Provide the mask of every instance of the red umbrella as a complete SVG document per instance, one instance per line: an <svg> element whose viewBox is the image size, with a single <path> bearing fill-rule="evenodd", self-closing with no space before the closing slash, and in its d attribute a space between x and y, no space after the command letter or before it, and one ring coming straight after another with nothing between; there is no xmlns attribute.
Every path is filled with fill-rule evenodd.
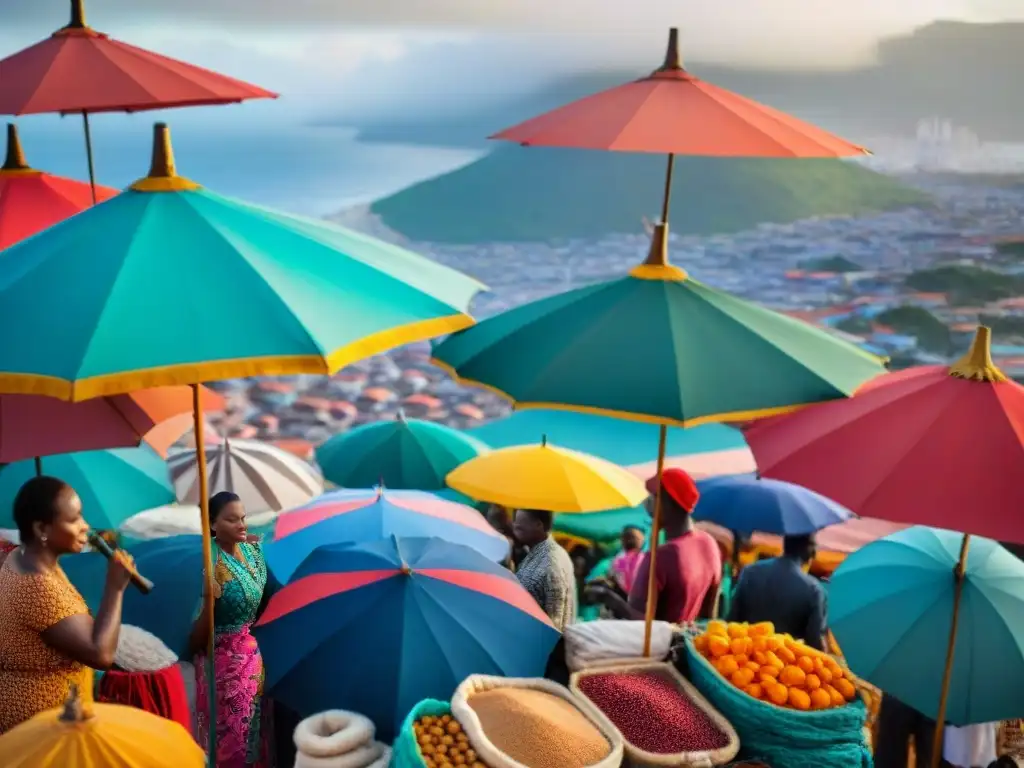
<svg viewBox="0 0 1024 768"><path fill-rule="evenodd" d="M114 40L86 25L82 0L71 0L71 19L69 24L42 41L0 61L0 114L79 113L83 115L90 182L94 187L93 201L96 195L88 114L100 112L131 112L178 107L228 104L261 98L276 98L277 94L249 84Z"/></svg>
<svg viewBox="0 0 1024 768"><path fill-rule="evenodd" d="M667 154L668 158L660 221L652 227L652 245L646 263L632 275L653 280L678 280L686 274L669 263L667 251L669 206L675 155L679 154L726 157L799 158L834 158L867 154L866 150L783 113L698 79L682 66L677 29L672 28L663 65L646 77L573 102L491 136L523 145ZM647 605L645 655L649 652L650 629L656 602L655 547L652 551ZM657 540L660 530L661 491L655 494L652 539ZM656 477L662 476L667 430L662 424Z"/></svg>
<svg viewBox="0 0 1024 768"><path fill-rule="evenodd" d="M79 212L91 204L90 186L84 183L34 170L26 163L15 125L9 124L7 128L8 139L6 159L0 170L0 251ZM117 194L117 190L105 187L96 187L97 201L103 201Z"/></svg>
<svg viewBox="0 0 1024 768"><path fill-rule="evenodd" d="M75 403L38 395L0 395L0 465L35 458L43 456L84 451L137 446L144 440L162 455L192 426L192 388L187 386L154 388L131 393L97 398ZM203 401L206 412L223 410L223 397L205 389Z"/></svg>
<svg viewBox="0 0 1024 768"><path fill-rule="evenodd" d="M762 476L784 480L808 487L865 516L910 525L926 525L1024 544L1024 482L1024 387L1006 378L992 363L989 349L990 329L981 327L966 357L950 368L939 366L918 367L884 375L872 381L852 398L825 403L756 423L745 434Z"/></svg>

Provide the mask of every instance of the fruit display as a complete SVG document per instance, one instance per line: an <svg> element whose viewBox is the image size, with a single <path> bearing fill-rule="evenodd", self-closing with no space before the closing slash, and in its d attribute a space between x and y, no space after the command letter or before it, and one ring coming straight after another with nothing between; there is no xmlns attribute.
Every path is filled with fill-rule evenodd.
<svg viewBox="0 0 1024 768"><path fill-rule="evenodd" d="M581 675L576 684L577 689L599 708L621 732L627 743L642 751L660 755L687 753L704 753L726 748L732 739L719 727L711 716L667 675L659 671L642 669L635 671L610 671Z"/></svg>
<svg viewBox="0 0 1024 768"><path fill-rule="evenodd" d="M417 744L424 763L427 768L455 768L461 766L468 768L488 768L477 756L459 722L449 714L439 716L424 716L414 722L413 729Z"/></svg>
<svg viewBox="0 0 1024 768"><path fill-rule="evenodd" d="M776 633L774 625L770 621L753 624L717 621L710 621L705 632L694 639L694 648L706 658L722 677L751 697L780 706L802 711L830 709L843 706L857 697L857 689L845 670L829 654L816 650L786 634Z"/></svg>

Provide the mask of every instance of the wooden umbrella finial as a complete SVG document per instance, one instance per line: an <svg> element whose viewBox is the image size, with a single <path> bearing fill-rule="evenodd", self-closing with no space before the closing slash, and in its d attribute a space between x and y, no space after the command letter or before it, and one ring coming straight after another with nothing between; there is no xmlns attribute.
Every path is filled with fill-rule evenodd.
<svg viewBox="0 0 1024 768"><path fill-rule="evenodd" d="M154 138L151 165L148 176L136 182L131 186L132 190L140 192L176 192L198 190L200 186L188 179L178 176L175 161L169 126L164 123L157 123L154 127Z"/></svg>
<svg viewBox="0 0 1024 768"><path fill-rule="evenodd" d="M999 382L1006 381L1007 377L994 363L991 356L991 329L985 326L979 326L970 348L962 358L950 367L949 371L950 375L959 378L985 382Z"/></svg>
<svg viewBox="0 0 1024 768"><path fill-rule="evenodd" d="M10 122L7 126L7 144L6 157L3 165L0 169L0 171L16 172L32 170L27 163L16 125Z"/></svg>
<svg viewBox="0 0 1024 768"><path fill-rule="evenodd" d="M81 699L79 693L79 686L75 683L71 683L68 695L63 706L63 710L59 716L59 721L65 723L79 723L89 719L94 715L91 710Z"/></svg>
<svg viewBox="0 0 1024 768"><path fill-rule="evenodd" d="M678 71L683 69L679 43L679 32L678 28L674 27L669 30L669 36L665 59L660 71Z"/></svg>
<svg viewBox="0 0 1024 768"><path fill-rule="evenodd" d="M71 0L71 13L70 22L67 28L76 29L83 29L87 28L84 5L84 0Z"/></svg>

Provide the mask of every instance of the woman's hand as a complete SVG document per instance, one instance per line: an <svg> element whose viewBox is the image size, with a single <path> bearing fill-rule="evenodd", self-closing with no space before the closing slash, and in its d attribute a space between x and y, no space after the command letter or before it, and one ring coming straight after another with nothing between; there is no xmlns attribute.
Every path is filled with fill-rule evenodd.
<svg viewBox="0 0 1024 768"><path fill-rule="evenodd" d="M132 570L134 569L134 562L130 555L122 550L115 550L108 561L108 566L106 578L106 585L108 589L119 592L123 592L127 587L130 582Z"/></svg>

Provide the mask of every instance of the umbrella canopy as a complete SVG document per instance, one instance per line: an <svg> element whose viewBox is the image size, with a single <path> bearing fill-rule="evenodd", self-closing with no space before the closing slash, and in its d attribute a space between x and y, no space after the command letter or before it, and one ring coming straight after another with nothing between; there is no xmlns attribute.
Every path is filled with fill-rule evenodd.
<svg viewBox="0 0 1024 768"><path fill-rule="evenodd" d="M86 26L82 0L71 0L71 22L47 38L0 61L0 114L130 112L178 107L227 104L253 99L276 98L276 93L115 40Z"/></svg>
<svg viewBox="0 0 1024 768"><path fill-rule="evenodd" d="M744 476L734 476L708 479L699 483L700 499L694 512L694 519L714 523L732 531L744 533L761 532L785 536L799 536L812 534L824 528L844 522L854 517L852 512L824 496L797 485L780 481Z"/></svg>
<svg viewBox="0 0 1024 768"><path fill-rule="evenodd" d="M9 124L7 128L7 143L6 158L0 170L0 251L49 227L56 223L76 214L93 203L89 184L33 170L27 163L15 125ZM117 195L118 191L112 188L97 187L97 200L102 201Z"/></svg>
<svg viewBox="0 0 1024 768"><path fill-rule="evenodd" d="M598 512L639 505L648 495L642 481L625 469L599 458L549 444L545 437L540 444L510 447L480 455L457 468L446 477L448 485L472 498L515 509L534 509L565 513Z"/></svg>
<svg viewBox="0 0 1024 768"><path fill-rule="evenodd" d="M0 324L20 331L0 337L0 391L42 394L73 400L155 386L258 375L332 372L353 361L403 344L469 326L468 303L483 286L459 273L398 248L322 222L284 215L214 195L175 173L167 126L156 126L152 173L122 194L7 250L0 262ZM191 296L190 313L177 312L185 295ZM62 306L61 322L53 322L52 306Z"/></svg>
<svg viewBox="0 0 1024 768"><path fill-rule="evenodd" d="M554 517L553 533L559 534L605 546L616 547L624 526L633 526L647 532L651 524L650 514L641 506L584 514L559 514Z"/></svg>
<svg viewBox="0 0 1024 768"><path fill-rule="evenodd" d="M132 543L125 548L134 559L136 568L155 584L150 594L146 595L134 589L125 590L121 621L150 632L157 637L181 659L191 659L189 640L202 595L203 576L201 535L186 534ZM62 557L61 565L72 584L78 589L95 616L103 597L107 568L107 559L97 551Z"/></svg>
<svg viewBox="0 0 1024 768"><path fill-rule="evenodd" d="M522 145L576 148L632 152L733 157L809 157L832 158L866 154L866 150L807 123L699 79L682 67L676 28L671 30L664 64L648 76L571 103L495 134L490 138L513 141Z"/></svg>
<svg viewBox="0 0 1024 768"><path fill-rule="evenodd" d="M117 529L124 520L141 511L169 503L175 499L165 461L148 445L135 448L125 448L65 454L44 458L41 462L42 473L63 480L75 489L82 501L83 515L92 528L102 530ZM21 461L0 468L0 528L15 528L12 509L15 496L23 484L37 474L34 461Z"/></svg>
<svg viewBox="0 0 1024 768"><path fill-rule="evenodd" d="M323 491L323 482L312 466L299 458L270 444L252 440L232 440L224 439L221 443L205 447L206 461L209 474L209 492L211 496L219 491L231 491L239 496L248 514L283 510L303 505ZM168 464L179 502L183 504L199 504L198 466L195 450L181 450L171 455Z"/></svg>
<svg viewBox="0 0 1024 768"><path fill-rule="evenodd" d="M551 441L566 448L594 455L616 464L627 466L656 460L659 427L595 414L538 408L514 411L506 417L466 431L494 449L529 443L539 434L546 434ZM690 429L670 429L667 434L666 455L671 457L744 449L746 445L741 432L729 426L718 424L710 424Z"/></svg>
<svg viewBox="0 0 1024 768"><path fill-rule="evenodd" d="M509 554L509 541L490 526L478 511L470 507L444 500L426 492L386 490L379 488L368 490L340 490L327 493L304 506L281 515L274 525L272 542L265 549L266 562L281 583L287 583L304 559L317 548L324 545L369 543L394 536L434 538L470 547L494 562L503 561Z"/></svg>
<svg viewBox="0 0 1024 768"><path fill-rule="evenodd" d="M317 448L316 458L326 479L340 487L365 488L381 483L389 488L431 491L444 489L446 475L460 464L488 450L485 444L459 431L440 424L400 416L396 419L367 424L333 437Z"/></svg>
<svg viewBox="0 0 1024 768"><path fill-rule="evenodd" d="M853 672L932 719L937 713L954 603L954 569L963 537L959 534L917 526L880 539L851 554L833 575L829 587L829 624ZM1024 564L992 540L973 537L964 575L946 721L957 726L1016 718L1024 711Z"/></svg>
<svg viewBox="0 0 1024 768"><path fill-rule="evenodd" d="M126 768L200 768L206 764L204 752L180 724L137 708L110 704L83 703L78 701L77 689L73 691L65 707L42 712L0 736L0 750L5 768Z"/></svg>
<svg viewBox="0 0 1024 768"><path fill-rule="evenodd" d="M138 446L143 440L161 456L192 426L192 391L185 387L165 387L71 403L54 398L35 395L0 395L0 465L42 456L114 448ZM206 413L223 410L223 398L207 389L203 404Z"/></svg>
<svg viewBox="0 0 1024 768"><path fill-rule="evenodd" d="M751 426L745 433L763 476L789 481L815 490L863 516L907 524L924 524L1024 544L1024 527L1020 523L1024 500L1024 485L1018 481L1024 474L1024 388L1007 378L991 363L989 328L980 328L969 352L953 367L933 366L912 368L882 376L849 400L827 404Z"/></svg>
<svg viewBox="0 0 1024 768"><path fill-rule="evenodd" d="M438 343L432 351L435 361L465 383L484 385L514 400L518 409L539 407L567 409L677 426L693 426L711 421L743 421L789 410L795 407L851 395L861 384L885 370L881 360L808 324L710 288L667 263L664 252L657 260L637 267L625 278L583 287L508 310Z"/></svg>
<svg viewBox="0 0 1024 768"><path fill-rule="evenodd" d="M292 582L272 597L254 631L266 665L268 694L303 715L339 708L364 713L375 722L380 739L389 743L412 706L426 698L449 700L456 687L470 674L490 674L517 677L540 677L559 634L539 607L510 572L469 548L435 539L390 539L348 547L332 546L318 548L296 572Z"/></svg>

